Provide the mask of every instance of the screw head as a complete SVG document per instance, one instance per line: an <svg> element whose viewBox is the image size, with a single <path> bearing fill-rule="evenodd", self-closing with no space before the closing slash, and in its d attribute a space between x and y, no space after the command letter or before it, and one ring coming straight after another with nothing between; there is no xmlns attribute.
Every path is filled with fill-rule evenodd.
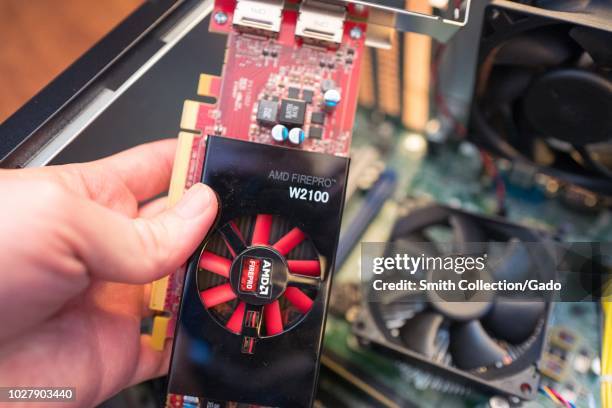
<svg viewBox="0 0 612 408"><path fill-rule="evenodd" d="M356 40L361 38L363 34L361 28L357 27L353 27L350 32L350 36L351 38Z"/></svg>
<svg viewBox="0 0 612 408"><path fill-rule="evenodd" d="M227 14L221 11L219 11L214 14L214 19L216 23L220 25L224 25L228 20L228 18Z"/></svg>

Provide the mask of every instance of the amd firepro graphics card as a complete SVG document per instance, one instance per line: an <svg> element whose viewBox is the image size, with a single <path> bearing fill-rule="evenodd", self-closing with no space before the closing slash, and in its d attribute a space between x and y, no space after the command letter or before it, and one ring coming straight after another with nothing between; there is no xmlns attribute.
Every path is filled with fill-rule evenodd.
<svg viewBox="0 0 612 408"><path fill-rule="evenodd" d="M220 207L218 223L186 268L155 284L151 307L160 313L154 319L153 337L161 347L168 337L175 337L169 381L168 406L222 406L241 403L262 406L309 406L313 405L325 316L341 220L349 161L348 156L356 107L360 68L367 25L350 6L318 2L285 5L282 1L216 1L211 20L211 30L228 36L223 75L201 74L198 87L198 100L185 101L169 201L175 202L186 188L199 181L208 184L218 195ZM309 30L313 17L325 20L329 31Z"/></svg>
<svg viewBox="0 0 612 408"><path fill-rule="evenodd" d="M221 205L218 227L208 240L201 253L193 257L188 267L176 333L169 390L173 394L205 397L209 401L226 401L229 395L233 401L269 406L308 406L313 402L328 292L338 237L349 159L340 157L211 136L208 139L202 180L218 193ZM292 188L305 193L291 194ZM317 180L316 190L311 184Z"/></svg>

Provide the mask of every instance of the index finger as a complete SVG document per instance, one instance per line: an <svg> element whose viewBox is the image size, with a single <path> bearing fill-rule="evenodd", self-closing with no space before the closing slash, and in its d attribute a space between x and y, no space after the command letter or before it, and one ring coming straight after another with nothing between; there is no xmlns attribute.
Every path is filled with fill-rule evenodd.
<svg viewBox="0 0 612 408"><path fill-rule="evenodd" d="M167 139L141 145L106 158L88 163L104 170L107 175L117 177L132 193L138 201L147 200L167 190L169 186L177 143L175 139Z"/></svg>

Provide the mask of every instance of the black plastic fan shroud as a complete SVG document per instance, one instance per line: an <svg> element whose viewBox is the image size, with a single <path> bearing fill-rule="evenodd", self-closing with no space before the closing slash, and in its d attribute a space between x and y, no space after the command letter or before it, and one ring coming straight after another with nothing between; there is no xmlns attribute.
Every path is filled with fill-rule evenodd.
<svg viewBox="0 0 612 408"><path fill-rule="evenodd" d="M412 292L403 299L391 294L389 298L369 304L372 315L387 338L426 358L439 360L441 354L448 353L454 366L462 370L492 370L513 365L521 357L509 352L510 347L528 348L532 345L537 348L543 332L548 306L544 299L520 300L491 295L483 296L482 301L472 302L443 301L443 294L428 292ZM519 281L533 275L534 269L541 265L533 257L545 257L547 262L550 254L536 254L529 252L524 242L539 242L540 235L530 230L496 219L490 219L440 206L435 206L417 210L397 223L392 233L391 242L414 256L427 255L446 255L438 251L436 244L427 238L426 230L431 227L446 227L452 230L454 250L459 252L481 246L483 251L487 249L485 244L490 241L507 242L503 255L492 273L495 280ZM448 334L448 346L446 350L439 346L439 333L444 329ZM389 329L391 319L397 328L394 335ZM539 274L548 274L554 271L544 268Z"/></svg>

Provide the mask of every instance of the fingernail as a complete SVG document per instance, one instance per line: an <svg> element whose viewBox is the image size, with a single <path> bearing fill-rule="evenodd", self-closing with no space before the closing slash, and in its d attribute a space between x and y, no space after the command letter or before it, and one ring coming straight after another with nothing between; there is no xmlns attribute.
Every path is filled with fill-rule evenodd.
<svg viewBox="0 0 612 408"><path fill-rule="evenodd" d="M209 187L201 183L197 183L190 188L184 195L175 208L175 210L182 218L193 218L198 216L205 212L209 206L211 201L212 192Z"/></svg>

